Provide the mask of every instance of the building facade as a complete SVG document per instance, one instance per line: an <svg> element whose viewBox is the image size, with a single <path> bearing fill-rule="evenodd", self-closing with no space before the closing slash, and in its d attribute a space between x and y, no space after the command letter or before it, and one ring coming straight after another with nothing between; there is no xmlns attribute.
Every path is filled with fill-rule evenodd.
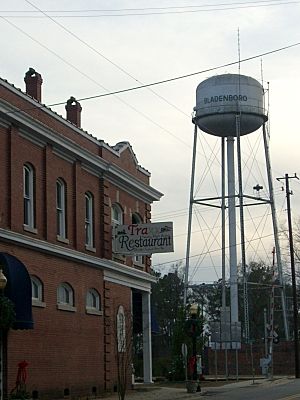
<svg viewBox="0 0 300 400"><path fill-rule="evenodd" d="M117 382L115 338L120 334L114 330L116 316L121 312L125 316L132 314L134 297L140 297L143 343L144 365L144 380L151 383L151 332L150 301L151 283L155 280L150 272L151 259L147 256L123 256L112 252L112 228L115 224L148 223L151 217L151 202L159 200L162 194L149 185L150 173L140 166L129 143L124 141L112 147L81 129L81 106L72 96L66 103L66 119L60 116L42 104L42 76L30 67L25 76L25 93L4 80L0 79L0 161L1 165L0 182L0 261L8 282L5 294L15 302L17 316L14 329L10 329L2 344L2 393L9 393L15 386L18 364L22 359L27 361L27 391L40 398L95 394L108 390L113 390Z"/></svg>

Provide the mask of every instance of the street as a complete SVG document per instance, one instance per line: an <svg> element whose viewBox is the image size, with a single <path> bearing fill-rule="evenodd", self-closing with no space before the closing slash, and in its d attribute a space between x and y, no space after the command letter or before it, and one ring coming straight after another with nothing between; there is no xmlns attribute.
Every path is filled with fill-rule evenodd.
<svg viewBox="0 0 300 400"><path fill-rule="evenodd" d="M194 399L198 398L203 399L230 400L237 400L241 399L246 400L293 400L300 399L300 381L293 378L287 378L285 377L272 380L272 381L263 379L252 381L253 380L241 381L220 386L203 387L201 392L193 393L187 393L186 389L181 388L152 386L152 388L148 386L143 389L143 386L133 391L129 391L126 396L126 400L179 400ZM118 397L114 395L110 399L114 399Z"/></svg>
<svg viewBox="0 0 300 400"><path fill-rule="evenodd" d="M232 400L239 399L248 400L252 399L259 400L285 400L300 399L300 380L292 379L278 379L280 380L268 381L258 381L254 383L248 381L240 384L236 383L223 386L215 389L213 388L207 390L206 394L203 392L204 397L211 397L219 400L228 399Z"/></svg>

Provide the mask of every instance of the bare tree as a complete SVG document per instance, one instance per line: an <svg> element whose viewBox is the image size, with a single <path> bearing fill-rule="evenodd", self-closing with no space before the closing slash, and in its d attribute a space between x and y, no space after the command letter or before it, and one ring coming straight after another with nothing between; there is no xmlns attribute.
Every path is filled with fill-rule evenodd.
<svg viewBox="0 0 300 400"><path fill-rule="evenodd" d="M283 245L283 260L285 265L285 272L286 276L290 278L290 270L286 266L289 265L290 260L290 256L289 251L290 251L289 244L289 238L288 229L285 223L282 223L281 225L280 236L281 241L282 239ZM298 216L294 218L293 223L293 233L294 255L295 261L299 266L300 260L300 216L299 218ZM299 271L296 271L296 274L298 278L299 276Z"/></svg>

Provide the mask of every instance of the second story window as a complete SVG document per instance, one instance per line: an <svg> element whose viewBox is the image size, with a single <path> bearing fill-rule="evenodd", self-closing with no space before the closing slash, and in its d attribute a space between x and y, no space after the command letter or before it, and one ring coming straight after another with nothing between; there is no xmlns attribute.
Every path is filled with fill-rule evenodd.
<svg viewBox="0 0 300 400"><path fill-rule="evenodd" d="M123 213L121 207L117 204L113 204L112 209L112 225L114 226L118 225L122 225L123 223Z"/></svg>
<svg viewBox="0 0 300 400"><path fill-rule="evenodd" d="M63 180L59 178L56 182L56 203L57 225L57 234L60 238L64 239L67 237L66 222L66 186Z"/></svg>
<svg viewBox="0 0 300 400"><path fill-rule="evenodd" d="M34 229L35 227L35 175L33 167L26 163L23 167L23 188L24 210L24 225L29 228Z"/></svg>
<svg viewBox="0 0 300 400"><path fill-rule="evenodd" d="M86 246L91 248L94 247L94 236L93 231L94 233L93 215L94 211L93 210L93 197L91 193L87 192L86 194L85 192L85 242Z"/></svg>
<svg viewBox="0 0 300 400"><path fill-rule="evenodd" d="M116 235L115 231L118 226L123 224L123 212L120 206L120 205L115 203L115 204L112 205L111 212L112 233L112 251L114 254L114 258L116 255L114 252L115 250L114 243L115 233Z"/></svg>

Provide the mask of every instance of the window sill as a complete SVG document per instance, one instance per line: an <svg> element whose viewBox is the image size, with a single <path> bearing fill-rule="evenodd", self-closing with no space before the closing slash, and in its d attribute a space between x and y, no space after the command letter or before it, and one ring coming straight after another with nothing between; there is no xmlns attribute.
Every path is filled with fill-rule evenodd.
<svg viewBox="0 0 300 400"><path fill-rule="evenodd" d="M145 263L134 261L133 260L133 264L135 267L144 268L145 267Z"/></svg>
<svg viewBox="0 0 300 400"><path fill-rule="evenodd" d="M46 307L46 303L41 301L37 299L32 299L32 306L35 307L44 308Z"/></svg>
<svg viewBox="0 0 300 400"><path fill-rule="evenodd" d="M117 262L119 261L123 263L125 263L126 259L126 256L113 253L112 255L112 259L113 261L117 261Z"/></svg>
<svg viewBox="0 0 300 400"><path fill-rule="evenodd" d="M133 264L132 268L137 269L135 270L143 271L145 272L146 270L144 265Z"/></svg>
<svg viewBox="0 0 300 400"><path fill-rule="evenodd" d="M98 310L93 308L86 307L86 314L92 315L96 315L101 316L103 315L103 311Z"/></svg>
<svg viewBox="0 0 300 400"><path fill-rule="evenodd" d="M95 253L96 253L96 248L88 245L85 245L85 249L88 251Z"/></svg>
<svg viewBox="0 0 300 400"><path fill-rule="evenodd" d="M66 304L57 304L57 309L60 310L64 311L75 312L77 311L76 307Z"/></svg>
<svg viewBox="0 0 300 400"><path fill-rule="evenodd" d="M58 235L57 234L56 240L57 238L57 241L67 244L69 244L69 239L62 237Z"/></svg>
<svg viewBox="0 0 300 400"><path fill-rule="evenodd" d="M38 232L36 228L31 227L28 225L23 224L23 229L28 232L35 234L39 233Z"/></svg>

